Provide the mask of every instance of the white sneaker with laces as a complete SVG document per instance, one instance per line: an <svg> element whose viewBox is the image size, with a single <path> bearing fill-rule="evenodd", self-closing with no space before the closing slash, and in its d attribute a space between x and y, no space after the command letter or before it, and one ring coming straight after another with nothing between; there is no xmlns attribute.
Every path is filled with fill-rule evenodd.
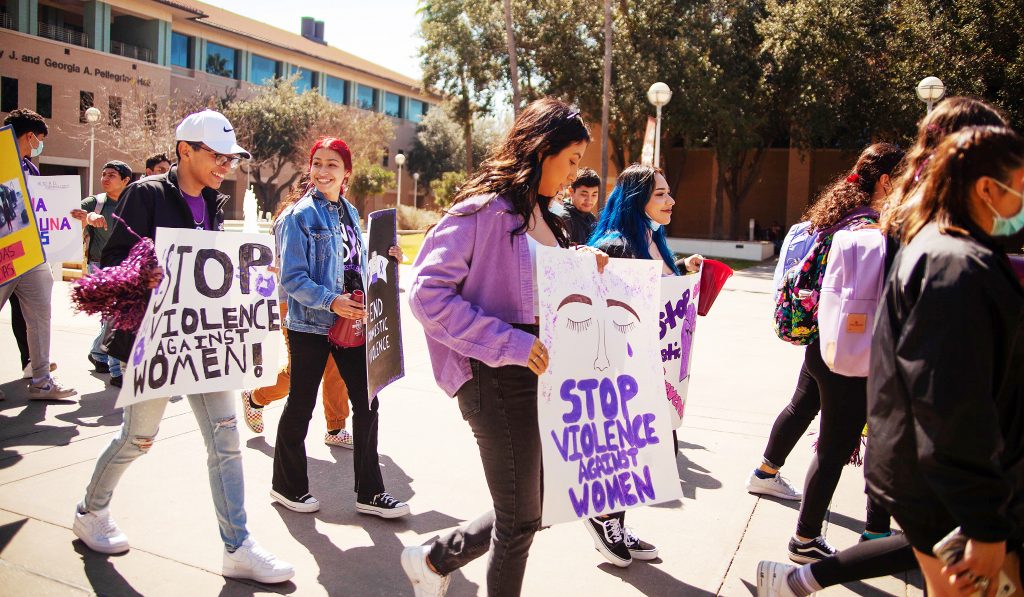
<svg viewBox="0 0 1024 597"><path fill-rule="evenodd" d="M795 593L790 589L787 579L789 573L796 569L796 566L770 561L760 561L757 568L757 597L796 597Z"/></svg>
<svg viewBox="0 0 1024 597"><path fill-rule="evenodd" d="M781 499L797 501L802 500L802 492L795 487L785 478L778 472L772 477L765 479L759 478L753 471L747 481L747 492L754 494L770 495Z"/></svg>
<svg viewBox="0 0 1024 597"><path fill-rule="evenodd" d="M119 554L129 550L129 544L126 536L118 527L111 517L109 507L95 512L80 513L76 510L73 528L74 534L93 551L106 554Z"/></svg>
<svg viewBox="0 0 1024 597"><path fill-rule="evenodd" d="M249 536L233 554L225 549L223 560L223 576L231 578L251 579L261 583L272 584L285 582L294 576L294 569L292 565L277 558L272 554L264 549Z"/></svg>
<svg viewBox="0 0 1024 597"><path fill-rule="evenodd" d="M411 546L404 549L401 556L401 564L414 589L414 597L444 597L450 582L450 576L443 576L433 571L427 563L427 555L430 550L430 546Z"/></svg>
<svg viewBox="0 0 1024 597"><path fill-rule="evenodd" d="M66 388L60 385L54 377L49 377L46 381L40 384L31 384L29 390L29 400L57 400L70 397L76 395L77 391L72 388Z"/></svg>

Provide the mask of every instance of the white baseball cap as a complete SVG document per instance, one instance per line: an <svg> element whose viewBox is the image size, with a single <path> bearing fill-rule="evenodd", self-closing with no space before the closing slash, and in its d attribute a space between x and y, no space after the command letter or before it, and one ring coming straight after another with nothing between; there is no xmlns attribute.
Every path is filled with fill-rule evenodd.
<svg viewBox="0 0 1024 597"><path fill-rule="evenodd" d="M234 128L224 115L216 111L208 109L203 111L191 114L185 117L176 129L176 141L183 141L197 143L202 143L217 153L229 155L238 155L246 159L251 159L251 154L237 144Z"/></svg>

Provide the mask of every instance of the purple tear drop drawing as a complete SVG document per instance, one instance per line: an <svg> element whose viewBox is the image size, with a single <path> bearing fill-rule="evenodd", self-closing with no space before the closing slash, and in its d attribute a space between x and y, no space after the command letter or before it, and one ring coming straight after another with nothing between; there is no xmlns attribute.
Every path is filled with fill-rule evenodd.
<svg viewBox="0 0 1024 597"><path fill-rule="evenodd" d="M629 357L632 357L633 355L633 351L631 345L632 344L627 343L627 353Z"/></svg>

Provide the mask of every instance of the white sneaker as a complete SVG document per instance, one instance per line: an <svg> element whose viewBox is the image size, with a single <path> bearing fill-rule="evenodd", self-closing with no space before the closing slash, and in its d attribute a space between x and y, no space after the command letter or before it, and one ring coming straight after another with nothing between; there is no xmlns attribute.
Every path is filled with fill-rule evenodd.
<svg viewBox="0 0 1024 597"><path fill-rule="evenodd" d="M341 429L337 434L325 433L325 444L329 446L334 446L346 448L351 450L354 449L354 441L350 432L345 429Z"/></svg>
<svg viewBox="0 0 1024 597"><path fill-rule="evenodd" d="M753 471L748 479L746 488L749 493L767 495L777 497L781 499L797 501L802 500L802 492L795 487L785 478L780 473L776 473L774 477L760 479Z"/></svg>
<svg viewBox="0 0 1024 597"><path fill-rule="evenodd" d="M311 513L320 510L320 504L318 500L310 494L301 497L296 500L289 499L275 490L271 490L270 495L273 500L290 510L301 513Z"/></svg>
<svg viewBox="0 0 1024 597"><path fill-rule="evenodd" d="M442 576L432 570L427 563L427 555L430 550L430 546L411 546L404 549L401 556L401 564L414 589L414 597L444 597L450 582L450 576Z"/></svg>
<svg viewBox="0 0 1024 597"><path fill-rule="evenodd" d="M249 579L268 584L282 583L292 578L295 572L292 565L279 559L264 549L249 536L233 554L225 549L223 560L223 577Z"/></svg>
<svg viewBox="0 0 1024 597"><path fill-rule="evenodd" d="M29 400L57 400L76 395L77 391L72 388L66 388L60 385L53 377L49 377L46 381L39 385L31 384L29 390Z"/></svg>
<svg viewBox="0 0 1024 597"><path fill-rule="evenodd" d="M23 379L27 379L29 380L33 378L32 371L32 366L30 362L23 370ZM57 369L57 364L52 362L50 364L49 371L52 372Z"/></svg>
<svg viewBox="0 0 1024 597"><path fill-rule="evenodd" d="M129 550L129 544L126 536L117 526L111 517L109 507L98 511L81 514L76 510L72 532L94 551L106 554L116 554L125 552Z"/></svg>
<svg viewBox="0 0 1024 597"><path fill-rule="evenodd" d="M787 577L790 572L796 569L795 566L769 561L760 561L757 568L757 597L796 597L795 593L789 587Z"/></svg>

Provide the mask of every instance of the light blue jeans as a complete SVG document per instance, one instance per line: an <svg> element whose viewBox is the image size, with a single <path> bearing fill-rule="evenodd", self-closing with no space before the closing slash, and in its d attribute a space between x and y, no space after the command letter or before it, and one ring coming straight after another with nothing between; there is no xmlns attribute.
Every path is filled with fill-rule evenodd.
<svg viewBox="0 0 1024 597"><path fill-rule="evenodd" d="M206 445L209 480L222 540L230 552L237 548L248 538L244 500L243 470L236 416L236 395L231 392L213 392L187 395ZM122 427L117 435L99 457L94 472L79 510L88 512L101 510L109 506L114 489L125 471L133 461L150 450L158 431L169 398L146 401L125 407Z"/></svg>
<svg viewBox="0 0 1024 597"><path fill-rule="evenodd" d="M122 375L122 368L119 360L108 356L101 348L102 341L109 327L108 323L104 321L101 326L101 329L97 337L95 338L90 351L91 356L99 363L107 363L112 377L118 377ZM100 268L98 262L89 262L87 265L89 275L97 272Z"/></svg>

